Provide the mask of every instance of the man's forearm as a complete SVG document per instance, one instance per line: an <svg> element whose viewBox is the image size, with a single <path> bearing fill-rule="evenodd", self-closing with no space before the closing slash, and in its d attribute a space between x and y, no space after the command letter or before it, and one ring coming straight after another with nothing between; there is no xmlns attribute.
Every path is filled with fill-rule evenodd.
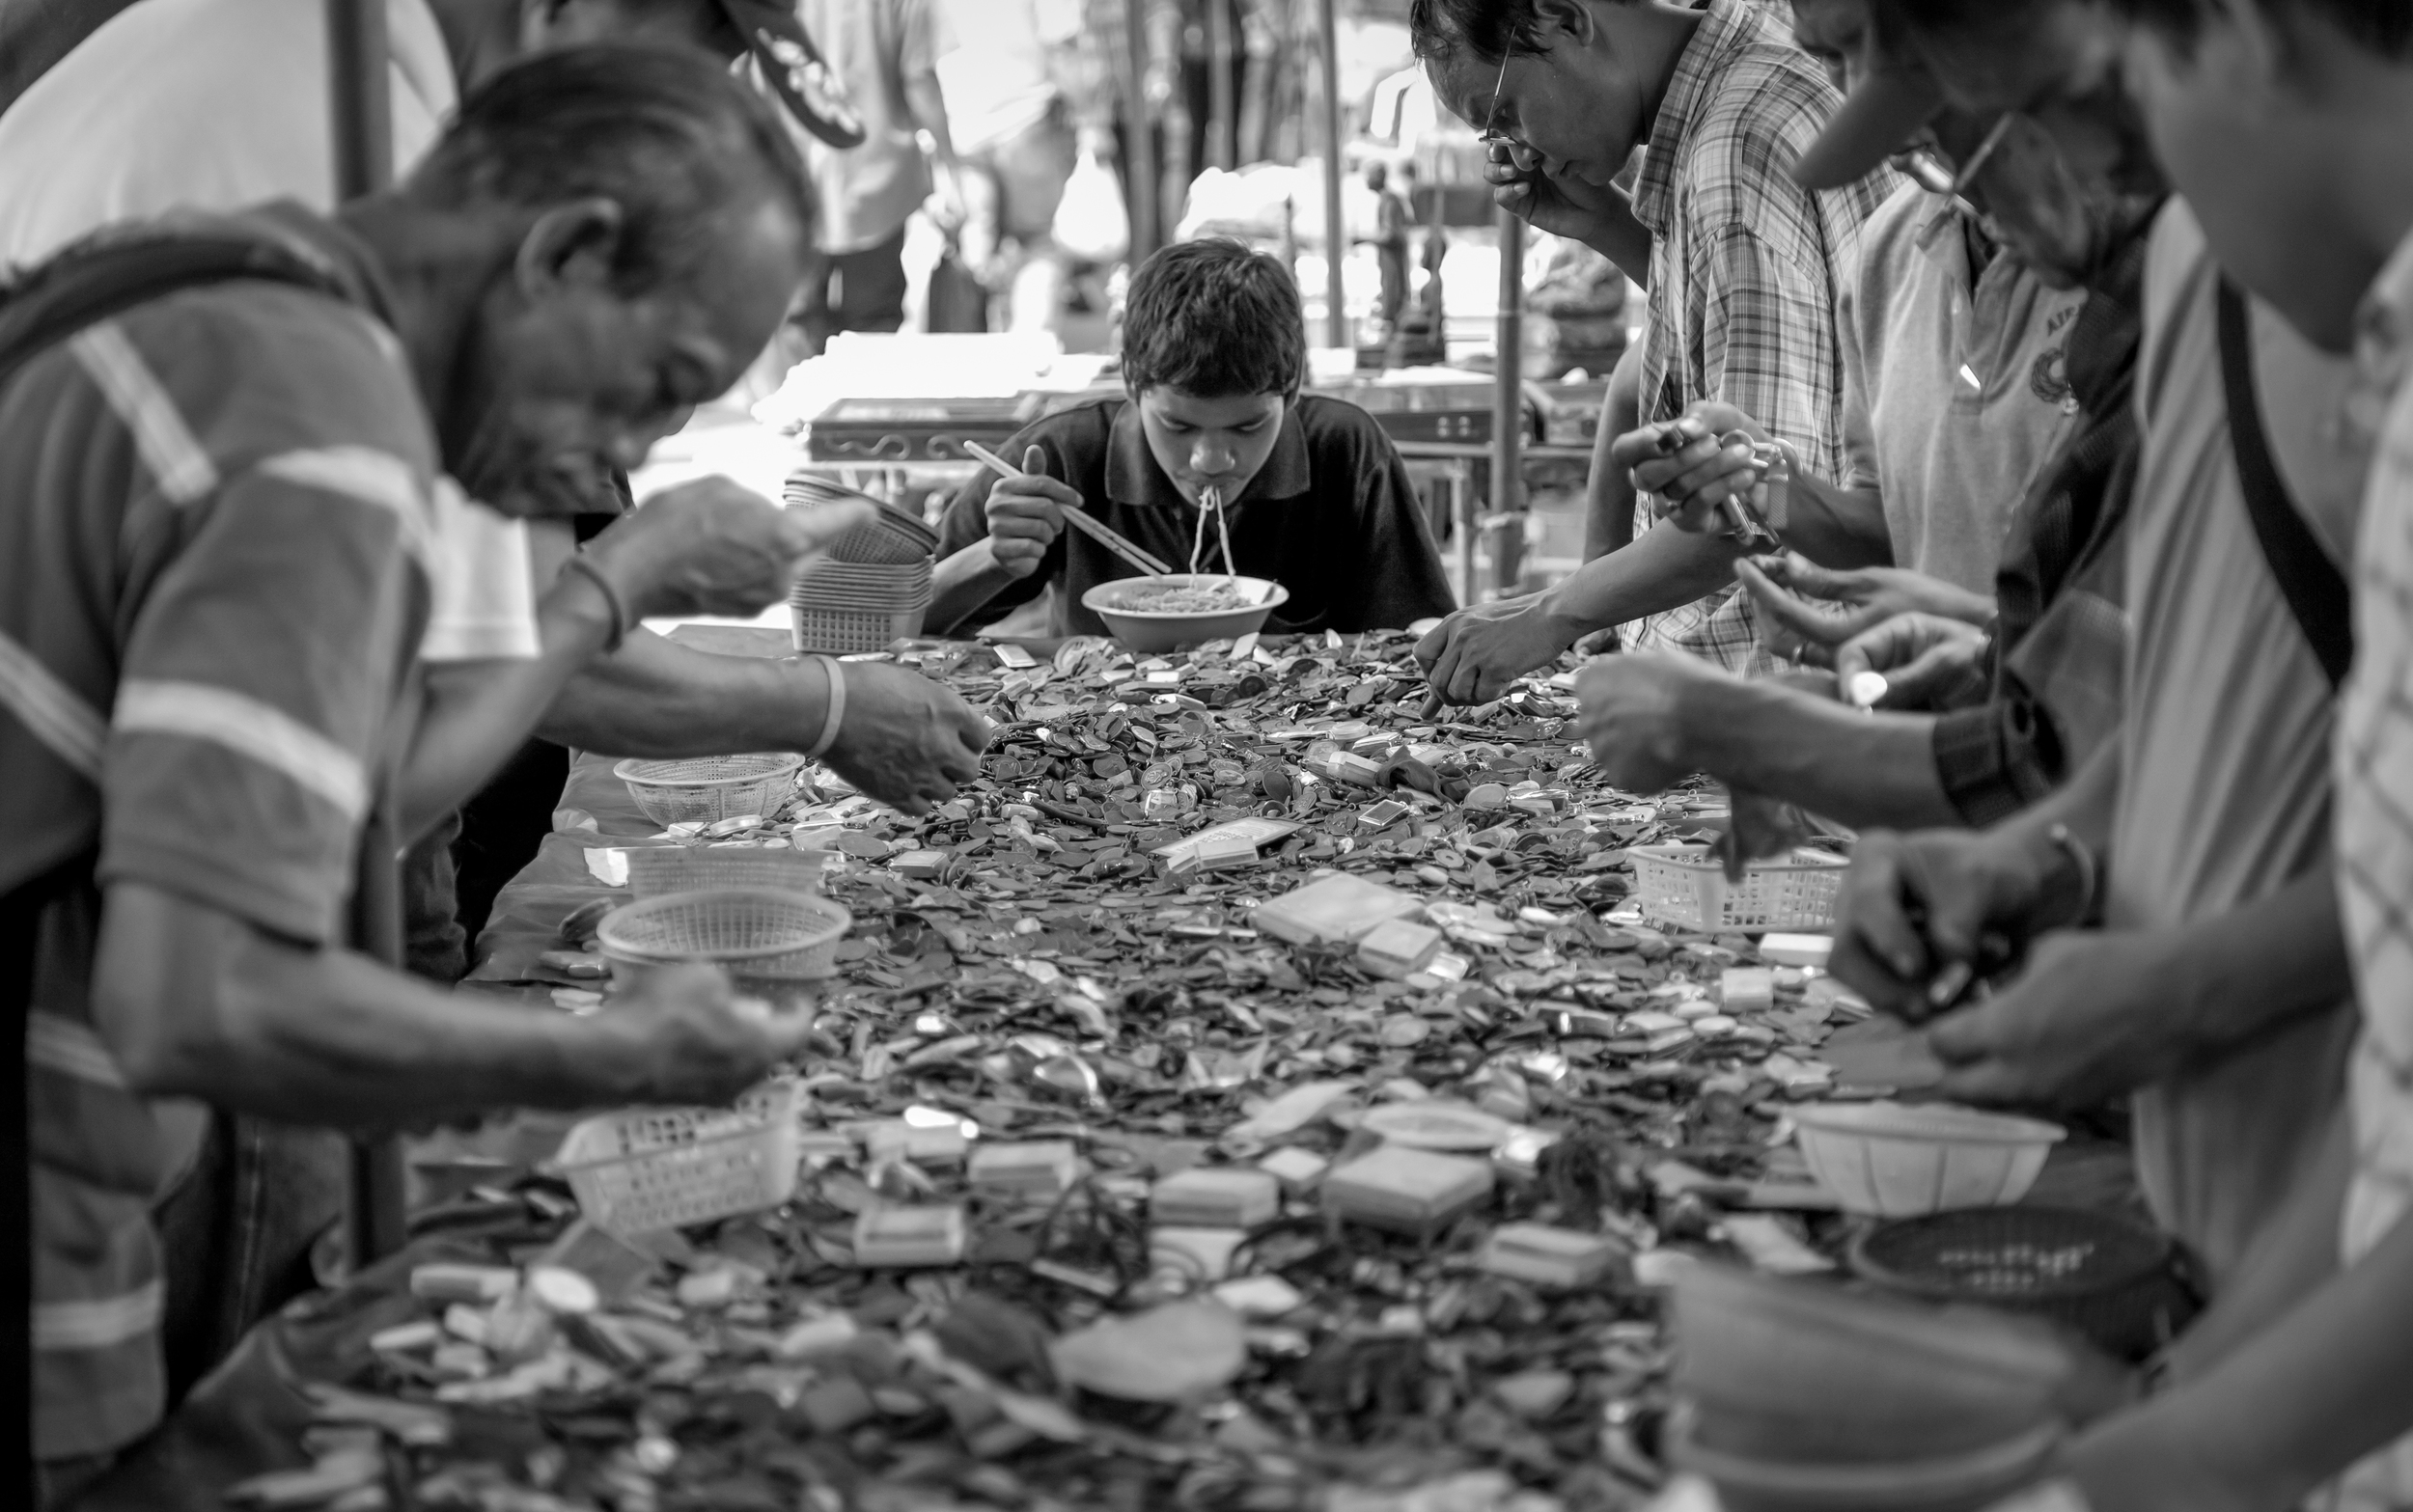
<svg viewBox="0 0 2413 1512"><path fill-rule="evenodd" d="M920 128L929 133L932 139L933 154L940 163L952 167L957 161L943 94L935 73L925 71L908 77L904 82L905 100L909 111Z"/></svg>
<svg viewBox="0 0 2413 1512"><path fill-rule="evenodd" d="M1777 529L1786 545L1818 564L1838 570L1894 564L1882 498L1875 490L1846 489L1816 478L1798 477L1790 482L1786 523Z"/></svg>
<svg viewBox="0 0 2413 1512"><path fill-rule="evenodd" d="M1725 538L1689 533L1662 520L1626 547L1588 563L1540 597L1549 613L1587 631L1606 628L1681 607L1732 584L1739 549Z"/></svg>
<svg viewBox="0 0 2413 1512"><path fill-rule="evenodd" d="M809 746L820 727L827 704L826 685L818 671L792 660L712 654L680 646L660 636L641 630L631 632L618 652L596 660L569 680L538 726L543 738L604 756L668 758L761 750L798 750Z"/></svg>
<svg viewBox="0 0 2413 1512"><path fill-rule="evenodd" d="M151 1096L190 1096L277 1120L355 1128L452 1117L508 1106L566 1108L634 1100L644 1088L645 1059L607 1018L584 1018L440 992L346 950L308 948L270 939L233 918L139 884L118 884L108 891L94 997L97 1026L136 1088Z"/></svg>
<svg viewBox="0 0 2413 1512"><path fill-rule="evenodd" d="M2400 1221L2378 1245L2263 1329L2201 1380L2181 1384L2135 1410L2110 1419L2073 1445L2067 1467L2098 1512L2125 1507L2237 1509L2241 1512L2281 1512L2366 1454L2413 1429L2413 1222Z"/></svg>
<svg viewBox="0 0 2413 1512"><path fill-rule="evenodd" d="M931 603L925 621L929 633L939 635L955 634L1016 580L997 564L990 540L985 537L939 562L933 569Z"/></svg>
<svg viewBox="0 0 2413 1512"><path fill-rule="evenodd" d="M2193 1382L2222 1367L2234 1353L2337 1275L2341 1267L2341 1214L2352 1168L2351 1126L2346 1109L2342 1105L2309 1176L2291 1185L2283 1207L2266 1222L2239 1264L2205 1312L2173 1343L2164 1356L2171 1382Z"/></svg>
<svg viewBox="0 0 2413 1512"><path fill-rule="evenodd" d="M2192 1003L2184 1031L2190 1047L2198 1055L2222 1055L2290 1020L2335 1007L2354 990L2334 877L2324 866L2250 905L2169 930L2173 999Z"/></svg>
<svg viewBox="0 0 2413 1512"><path fill-rule="evenodd" d="M537 610L540 655L531 659L433 665L426 670L430 697L405 765L400 797L403 834L413 838L472 796L524 742L570 679L595 657L613 630L613 609L591 579L577 573L557 577Z"/></svg>
<svg viewBox="0 0 2413 1512"><path fill-rule="evenodd" d="M1718 677L1687 684L1679 715L1686 760L1723 783L1798 805L1824 817L1856 827L1886 825L1913 828L1957 825L1958 819L1934 771L1930 717L1864 713L1771 680Z"/></svg>
<svg viewBox="0 0 2413 1512"><path fill-rule="evenodd" d="M1584 559L1587 564L1631 543L1634 532L1635 492L1629 470L1618 464L1612 453L1617 439L1639 426L1639 371L1642 348L1638 343L1627 346L1612 373L1604 396L1587 484L1587 522Z"/></svg>
<svg viewBox="0 0 2413 1512"><path fill-rule="evenodd" d="M1638 288L1647 289L1650 273L1652 236L1632 213L1630 197L1622 190L1610 189L1614 208L1599 218L1593 233L1585 237L1585 243L1610 260Z"/></svg>

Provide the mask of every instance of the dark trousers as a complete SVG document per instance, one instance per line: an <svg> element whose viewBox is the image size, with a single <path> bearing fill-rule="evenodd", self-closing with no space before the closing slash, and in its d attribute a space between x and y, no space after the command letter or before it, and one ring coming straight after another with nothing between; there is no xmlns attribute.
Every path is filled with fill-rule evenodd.
<svg viewBox="0 0 2413 1512"><path fill-rule="evenodd" d="M805 277L801 303L795 319L807 335L810 354L818 355L831 336L841 331L894 332L901 326L908 285L902 262L905 233L901 227L890 238L869 249L842 254L816 254Z"/></svg>

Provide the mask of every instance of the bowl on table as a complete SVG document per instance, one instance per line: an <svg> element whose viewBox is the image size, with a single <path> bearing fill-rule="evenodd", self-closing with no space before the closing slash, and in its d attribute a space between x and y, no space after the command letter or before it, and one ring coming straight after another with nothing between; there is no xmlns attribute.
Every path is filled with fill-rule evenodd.
<svg viewBox="0 0 2413 1512"><path fill-rule="evenodd" d="M1218 640L1231 639L1262 629L1273 610L1289 600L1288 591L1280 583L1255 577L1213 574L1172 574L1117 580L1096 586L1084 592L1081 603L1100 618L1117 640L1133 652L1150 653L1183 649ZM1197 607L1164 607L1167 599L1178 605L1194 598L1219 598L1227 601Z"/></svg>
<svg viewBox="0 0 2413 1512"><path fill-rule="evenodd" d="M1771 1277L1706 1262L1685 1270L1675 1290L1673 1388L1693 1414L1696 1442L1702 1449L1771 1464L1881 1464L1982 1454L2055 1421L2059 1397L2072 1368L2068 1348L2045 1324L1979 1307L1948 1307L1856 1292L1821 1280Z"/></svg>
<svg viewBox="0 0 2413 1512"><path fill-rule="evenodd" d="M2049 1122L1940 1104L1916 1105L1876 1102L1862 1104L1803 1105L1790 1110L1805 1163L1848 1212L1892 1218L2015 1202L2033 1186L2054 1143L2065 1138L2065 1131Z"/></svg>

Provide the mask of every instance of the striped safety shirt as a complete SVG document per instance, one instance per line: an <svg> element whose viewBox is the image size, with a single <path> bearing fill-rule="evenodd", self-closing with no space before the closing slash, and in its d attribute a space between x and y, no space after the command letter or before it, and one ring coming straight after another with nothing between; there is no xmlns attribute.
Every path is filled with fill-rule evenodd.
<svg viewBox="0 0 2413 1512"><path fill-rule="evenodd" d="M1753 0L1710 0L1678 65L1655 117L1633 194L1634 216L1653 238L1642 358L1640 417L1646 426L1676 418L1694 402L1710 399L1736 406L1776 438L1792 443L1809 472L1829 479L1846 477L1837 296L1852 271L1860 227L1902 180L1886 168L1835 191L1813 192L1797 185L1789 173L1841 101L1817 65L1793 45L1782 16ZM1687 650L1736 671L1768 671L1744 593L1733 587L1624 628L1628 646ZM1653 524L1648 498L1637 499L1636 536Z"/></svg>
<svg viewBox="0 0 2413 1512"><path fill-rule="evenodd" d="M30 360L0 390L0 897L63 872L75 878L43 906L25 1034L34 1220L35 1450L44 1460L107 1453L154 1427L162 1409L161 1267L149 1204L185 1155L126 1081L93 1019L89 993L104 887L135 881L204 902L275 935L310 945L340 943L355 883L359 830L402 743L401 691L430 606L427 565L438 462L434 437L399 344L379 320L380 281L368 249L298 206L282 206L228 219L315 256L359 296L357 306L287 285L246 281L180 291L93 325Z"/></svg>

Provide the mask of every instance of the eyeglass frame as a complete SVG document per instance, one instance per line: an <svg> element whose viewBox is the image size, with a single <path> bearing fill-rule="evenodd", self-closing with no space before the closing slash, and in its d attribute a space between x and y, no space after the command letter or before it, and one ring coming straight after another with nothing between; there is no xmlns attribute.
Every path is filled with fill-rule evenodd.
<svg viewBox="0 0 2413 1512"><path fill-rule="evenodd" d="M1891 155L1889 162L1929 192L1964 201L1966 190L1999 148L2014 120L2024 112L2010 109L2000 114L1964 164L1951 169L1938 148L1928 142L1916 145Z"/></svg>
<svg viewBox="0 0 2413 1512"><path fill-rule="evenodd" d="M1496 142L1513 142L1512 138L1497 129L1497 120L1501 107L1507 71L1513 55L1512 45L1504 43L1503 56L1490 103L1483 129L1478 138L1479 142L1486 145Z"/></svg>

